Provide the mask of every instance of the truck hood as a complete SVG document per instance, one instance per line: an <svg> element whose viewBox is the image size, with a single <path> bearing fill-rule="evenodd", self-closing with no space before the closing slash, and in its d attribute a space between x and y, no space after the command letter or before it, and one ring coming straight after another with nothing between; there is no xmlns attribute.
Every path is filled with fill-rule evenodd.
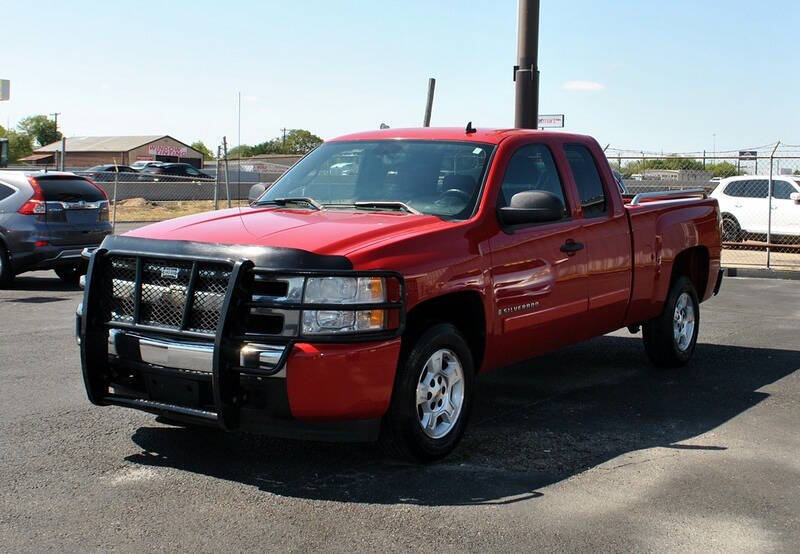
<svg viewBox="0 0 800 554"><path fill-rule="evenodd" d="M213 243L295 248L327 255L344 255L384 240L405 235L422 233L449 225L446 221L434 216L389 212L372 212L349 210L306 210L270 207L259 208L235 208L187 216L145 226L129 232L124 236L162 240L178 240Z"/></svg>

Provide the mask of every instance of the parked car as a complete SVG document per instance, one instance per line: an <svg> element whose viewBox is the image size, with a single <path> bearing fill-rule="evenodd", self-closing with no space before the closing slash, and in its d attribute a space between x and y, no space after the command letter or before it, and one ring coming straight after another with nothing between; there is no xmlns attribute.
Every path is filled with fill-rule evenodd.
<svg viewBox="0 0 800 554"><path fill-rule="evenodd" d="M101 164L89 168L81 173L83 175L97 182L107 182L114 181L116 173L137 174L136 170L129 166L110 164Z"/></svg>
<svg viewBox="0 0 800 554"><path fill-rule="evenodd" d="M771 218L771 231L773 235L791 236L795 237L800 236L800 181L790 176L773 176L773 191L771 205L768 198L769 176L739 176L722 179L710 195L719 202L723 229L723 240L737 242L749 237L766 235Z"/></svg>
<svg viewBox="0 0 800 554"><path fill-rule="evenodd" d="M679 191L642 195L624 201L598 142L582 135L523 130L477 130L465 129L393 129L346 136L324 143L286 172L251 206L189 216L146 226L108 239L91 255L84 299L76 318L86 392L92 404L131 407L189 423L302 437L380 441L394 455L420 460L440 459L453 449L465 432L478 374L627 326L634 333L642 326L645 351L657 366L678 367L692 359L698 332L700 303L718 292L721 282L718 202L702 193ZM325 171L342 152L357 153L358 170L346 178Z"/></svg>
<svg viewBox="0 0 800 554"><path fill-rule="evenodd" d="M71 173L14 171L0 173L0 286L8 286L16 275L29 270L53 269L63 281L76 284L86 265L80 255L83 248L96 247L111 230L108 215L108 202L104 191L88 179Z"/></svg>
<svg viewBox="0 0 800 554"><path fill-rule="evenodd" d="M144 180L159 181L165 178L173 181L178 180L183 177L190 181L205 180L213 180L213 177L197 169L191 165L186 163L165 163L155 166L148 166L141 170L140 175L140 180Z"/></svg>
<svg viewBox="0 0 800 554"><path fill-rule="evenodd" d="M154 167L162 165L164 162L152 160L139 160L133 163L129 166L138 172L148 167Z"/></svg>

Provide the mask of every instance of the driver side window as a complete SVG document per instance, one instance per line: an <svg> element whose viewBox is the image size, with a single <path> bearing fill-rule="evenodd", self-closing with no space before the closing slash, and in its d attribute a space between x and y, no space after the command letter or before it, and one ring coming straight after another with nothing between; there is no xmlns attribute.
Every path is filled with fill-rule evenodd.
<svg viewBox="0 0 800 554"><path fill-rule="evenodd" d="M551 193L561 200L563 208L562 218L568 218L568 213L563 186L550 150L547 146L540 144L532 144L521 147L515 152L507 165L498 200L498 207L509 206L512 197L517 193L529 191L541 191Z"/></svg>

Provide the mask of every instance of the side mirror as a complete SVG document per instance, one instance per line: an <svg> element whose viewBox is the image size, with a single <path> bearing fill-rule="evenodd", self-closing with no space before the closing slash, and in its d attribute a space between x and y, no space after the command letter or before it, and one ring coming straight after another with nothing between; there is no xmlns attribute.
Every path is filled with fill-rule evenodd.
<svg viewBox="0 0 800 554"><path fill-rule="evenodd" d="M790 199L796 203L796 204L800 204L800 193L796 192L792 192L794 193L790 193Z"/></svg>
<svg viewBox="0 0 800 554"><path fill-rule="evenodd" d="M563 218L564 210L564 205L561 199L552 193L541 191L526 191L515 194L511 199L509 206L498 208L498 218L503 225L514 225L557 221Z"/></svg>
<svg viewBox="0 0 800 554"><path fill-rule="evenodd" d="M248 196L249 203L252 204L259 199L261 195L265 192L266 188L267 188L265 184L261 183L257 183L250 188Z"/></svg>

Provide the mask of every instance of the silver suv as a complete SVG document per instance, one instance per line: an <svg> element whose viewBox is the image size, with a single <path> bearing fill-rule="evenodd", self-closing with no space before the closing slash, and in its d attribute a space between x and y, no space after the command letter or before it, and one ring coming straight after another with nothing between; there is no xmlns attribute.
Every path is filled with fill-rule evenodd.
<svg viewBox="0 0 800 554"><path fill-rule="evenodd" d="M80 254L83 248L96 246L112 231L108 215L108 200L104 191L88 179L71 173L43 172L2 171L0 175L0 287L8 286L17 274L32 270L53 269L64 282L76 284L85 267Z"/></svg>

